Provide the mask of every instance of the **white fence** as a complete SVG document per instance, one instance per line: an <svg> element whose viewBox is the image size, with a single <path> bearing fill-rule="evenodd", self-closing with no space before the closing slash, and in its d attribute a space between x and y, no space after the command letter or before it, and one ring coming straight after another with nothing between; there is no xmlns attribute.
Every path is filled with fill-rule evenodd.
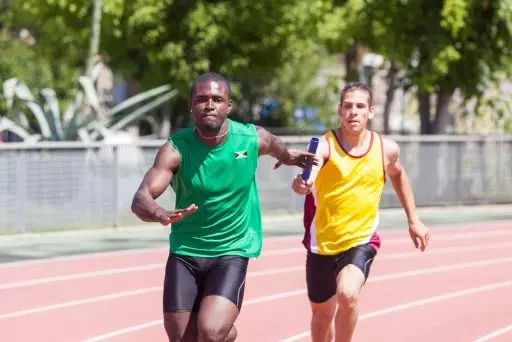
<svg viewBox="0 0 512 342"><path fill-rule="evenodd" d="M116 145L69 143L42 143L35 145L11 144L0 144L0 233L89 228L132 225L140 222L130 211L131 200L144 174L151 164L161 141L145 141L132 145ZM503 203L512 203L512 136L395 136L401 148L401 160L410 177L418 206ZM292 193L290 186L292 177L299 170L291 167L283 167L277 170L272 169L274 162L270 157L262 157L258 166L257 179L263 212L302 212L303 199ZM395 207L399 204L388 181L381 204L382 207ZM309 137L282 137L288 145L305 150ZM173 208L173 192L169 189L158 201L163 205Z"/></svg>

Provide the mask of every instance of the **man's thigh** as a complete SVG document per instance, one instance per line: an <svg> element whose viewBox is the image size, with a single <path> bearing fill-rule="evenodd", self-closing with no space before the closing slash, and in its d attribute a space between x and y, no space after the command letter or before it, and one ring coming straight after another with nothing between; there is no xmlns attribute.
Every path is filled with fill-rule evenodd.
<svg viewBox="0 0 512 342"><path fill-rule="evenodd" d="M227 340L231 330L234 334L230 340L234 340L236 336L236 331L233 326L240 312L243 301L248 262L247 258L235 256L225 256L214 259L205 274L204 286L198 319L198 329L199 337L206 340L212 339L217 340Z"/></svg>
<svg viewBox="0 0 512 342"><path fill-rule="evenodd" d="M309 299L311 303L319 304L327 301L336 294L336 256L326 255L319 255L314 253L308 252L306 260L306 280Z"/></svg>
<svg viewBox="0 0 512 342"><path fill-rule="evenodd" d="M344 252L339 255L336 261L336 273L338 274L348 265L352 265L361 272L364 278L364 282L369 277L370 269L377 252L373 247L368 244L363 244L354 247ZM351 273L352 273L357 270L352 270Z"/></svg>
<svg viewBox="0 0 512 342"><path fill-rule="evenodd" d="M201 270L200 260L196 258L173 254L169 254L168 260L166 266L163 294L163 313L193 312L198 312L200 300Z"/></svg>
<svg viewBox="0 0 512 342"><path fill-rule="evenodd" d="M197 313L199 309L200 298L201 260L197 258L172 254L169 254L168 260L166 265L163 294L164 325L169 341L194 342L197 340Z"/></svg>
<svg viewBox="0 0 512 342"><path fill-rule="evenodd" d="M204 288L202 294L203 299L208 296L216 296L223 297L231 302L240 311L242 306L244 295L245 285L248 263L248 258L237 256L222 256L215 259L209 267L205 275L204 282Z"/></svg>

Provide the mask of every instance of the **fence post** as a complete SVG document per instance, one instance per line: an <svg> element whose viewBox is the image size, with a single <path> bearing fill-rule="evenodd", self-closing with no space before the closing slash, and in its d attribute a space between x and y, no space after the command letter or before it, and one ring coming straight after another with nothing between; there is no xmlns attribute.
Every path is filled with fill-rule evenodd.
<svg viewBox="0 0 512 342"><path fill-rule="evenodd" d="M468 142L461 142L456 142L456 168L455 172L456 176L455 181L455 202L459 205L464 203L464 199L461 195L463 190L464 182L464 162L465 158L464 154L466 153L467 147Z"/></svg>
<svg viewBox="0 0 512 342"><path fill-rule="evenodd" d="M26 150L19 150L19 156L16 163L16 185L17 189L16 196L16 233L25 233L26 229L25 206L27 189L26 185L27 177L27 164L26 160L27 156Z"/></svg>
<svg viewBox="0 0 512 342"><path fill-rule="evenodd" d="M120 223L120 209L119 186L119 145L112 145L113 149L113 169L112 174L113 180L112 178L113 186L113 202L114 206L113 221L113 227L119 227Z"/></svg>

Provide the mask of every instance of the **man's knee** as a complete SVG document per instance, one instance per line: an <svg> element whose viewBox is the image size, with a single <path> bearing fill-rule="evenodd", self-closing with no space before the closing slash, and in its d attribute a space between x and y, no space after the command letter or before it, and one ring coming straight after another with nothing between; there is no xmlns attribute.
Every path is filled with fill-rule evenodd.
<svg viewBox="0 0 512 342"><path fill-rule="evenodd" d="M324 303L311 303L312 313L312 317L315 322L320 323L330 324L334 317L336 310L336 298L332 297Z"/></svg>
<svg viewBox="0 0 512 342"><path fill-rule="evenodd" d="M332 320L334 317L335 311L314 311L313 309L312 315L314 320L318 322L329 324Z"/></svg>
<svg viewBox="0 0 512 342"><path fill-rule="evenodd" d="M338 283L338 287L337 291L338 295L338 303L341 308L348 309L354 309L357 305L360 293L361 290L364 284L365 278L363 273L353 265L348 265L350 266L342 271Z"/></svg>
<svg viewBox="0 0 512 342"><path fill-rule="evenodd" d="M341 307L347 309L353 309L357 306L359 295L359 291L357 291L353 288L341 288L339 293L338 296L338 302L340 306Z"/></svg>
<svg viewBox="0 0 512 342"><path fill-rule="evenodd" d="M197 337L196 332L196 313L164 313L164 325L168 338L170 342L176 342L195 341Z"/></svg>
<svg viewBox="0 0 512 342"><path fill-rule="evenodd" d="M237 336L237 330L234 325L233 325L230 330L226 338L225 337L225 342L234 342L236 340Z"/></svg>
<svg viewBox="0 0 512 342"><path fill-rule="evenodd" d="M216 324L215 322L210 322L206 321L208 322L203 322L199 324L198 328L199 342L214 342L235 341L230 339L228 338L234 338L230 335L231 333L231 327L223 325ZM234 332L235 336L233 337L236 338L236 329Z"/></svg>

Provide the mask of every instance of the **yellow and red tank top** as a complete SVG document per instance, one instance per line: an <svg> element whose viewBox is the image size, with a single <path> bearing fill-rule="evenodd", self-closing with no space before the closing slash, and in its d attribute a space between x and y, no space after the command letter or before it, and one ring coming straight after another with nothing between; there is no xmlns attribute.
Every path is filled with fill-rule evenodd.
<svg viewBox="0 0 512 342"><path fill-rule="evenodd" d="M306 196L304 208L304 220L305 232L303 242L304 246L312 253L323 255L335 255L361 244L368 243L378 251L380 245L380 239L376 231L379 221L379 207L383 189L386 179L384 164L384 156L382 138L378 133L370 131L371 138L368 150L363 155L354 156L344 150L333 130L325 134L329 149L329 157L320 170L314 184L313 191Z"/></svg>

